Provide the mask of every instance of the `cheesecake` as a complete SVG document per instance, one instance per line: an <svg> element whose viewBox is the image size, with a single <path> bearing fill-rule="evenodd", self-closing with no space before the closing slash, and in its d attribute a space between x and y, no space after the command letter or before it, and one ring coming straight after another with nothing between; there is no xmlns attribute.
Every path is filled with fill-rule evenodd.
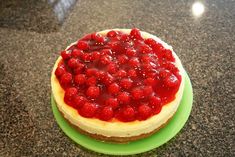
<svg viewBox="0 0 235 157"><path fill-rule="evenodd" d="M61 53L54 65L51 76L51 81L52 93L58 109L67 122L79 132L98 140L119 143L124 143L148 137L158 131L167 124L177 111L183 94L185 78L184 70L180 60L177 56L172 47L154 35L140 30L136 28L131 29L111 29L88 34L70 45L64 50Z"/></svg>

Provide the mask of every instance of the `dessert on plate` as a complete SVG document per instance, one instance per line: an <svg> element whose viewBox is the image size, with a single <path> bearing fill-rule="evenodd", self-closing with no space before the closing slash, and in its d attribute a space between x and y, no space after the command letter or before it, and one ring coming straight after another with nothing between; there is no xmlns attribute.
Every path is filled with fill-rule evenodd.
<svg viewBox="0 0 235 157"><path fill-rule="evenodd" d="M51 79L52 93L58 109L68 123L80 132L98 140L102 140L111 142L124 143L147 137L151 135L168 123L178 109L183 94L184 84L184 71L181 63L171 46L164 42L154 35L141 31L136 28L131 29L112 29L86 35L66 48L57 60L52 71Z"/></svg>

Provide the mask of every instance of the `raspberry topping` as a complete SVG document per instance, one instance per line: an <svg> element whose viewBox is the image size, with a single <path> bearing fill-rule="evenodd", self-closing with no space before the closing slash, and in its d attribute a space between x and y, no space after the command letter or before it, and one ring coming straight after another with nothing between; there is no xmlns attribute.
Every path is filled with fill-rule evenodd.
<svg viewBox="0 0 235 157"><path fill-rule="evenodd" d="M75 68L79 66L79 61L77 59L73 58L71 58L70 60L69 58L68 65L70 68Z"/></svg>
<svg viewBox="0 0 235 157"><path fill-rule="evenodd" d="M89 103L87 101L79 111L79 114L85 117L90 118L94 116L97 110L97 106L93 103Z"/></svg>
<svg viewBox="0 0 235 157"><path fill-rule="evenodd" d="M138 108L139 118L143 120L146 119L151 116L152 109L148 106L146 105L140 105Z"/></svg>
<svg viewBox="0 0 235 157"><path fill-rule="evenodd" d="M128 104L130 101L130 97L129 93L125 92L121 92L117 97L120 102L120 103L124 104Z"/></svg>
<svg viewBox="0 0 235 157"><path fill-rule="evenodd" d="M118 105L118 100L115 98L108 98L106 101L106 105L111 107L115 109L117 108L119 104Z"/></svg>
<svg viewBox="0 0 235 157"><path fill-rule="evenodd" d="M76 97L76 95L78 91L75 87L71 87L67 89L66 88L65 94L65 98L64 96L65 100L72 100L75 95Z"/></svg>
<svg viewBox="0 0 235 157"><path fill-rule="evenodd" d="M144 94L143 90L139 88L136 88L131 91L132 97L132 99L137 100L144 98Z"/></svg>
<svg viewBox="0 0 235 157"><path fill-rule="evenodd" d="M76 109L81 116L88 118L97 118L104 121L108 121L114 118L125 122L137 120L145 120L161 112L162 107L169 102L173 101L181 83L181 77L178 69L175 65L175 59L171 50L165 48L155 40L151 38L144 39L139 29L135 28L128 34L114 30L109 31L105 36L98 33L89 34L85 36L67 50L61 52L62 59L55 70L55 74L65 92L64 101L70 106Z"/></svg>
<svg viewBox="0 0 235 157"><path fill-rule="evenodd" d="M71 57L71 53L67 51L62 51L61 53L61 57L65 60L69 59Z"/></svg>
<svg viewBox="0 0 235 157"><path fill-rule="evenodd" d="M119 119L121 119L123 121L133 121L135 118L135 111L133 107L127 107L123 109L121 116Z"/></svg>
<svg viewBox="0 0 235 157"><path fill-rule="evenodd" d="M120 85L125 89L127 89L131 88L133 81L130 79L123 79L120 81Z"/></svg>
<svg viewBox="0 0 235 157"><path fill-rule="evenodd" d="M111 107L107 106L103 108L101 112L101 117L99 117L103 120L107 120L106 121L111 119L112 117L113 119L113 113L114 115L113 110Z"/></svg>
<svg viewBox="0 0 235 157"><path fill-rule="evenodd" d="M91 86L87 89L86 94L87 96L91 98L96 98L100 95L100 91L99 87L93 86Z"/></svg>
<svg viewBox="0 0 235 157"><path fill-rule="evenodd" d="M75 75L74 81L77 85L81 85L85 83L86 81L86 76L83 74L77 74L79 75Z"/></svg>
<svg viewBox="0 0 235 157"><path fill-rule="evenodd" d="M71 84L72 82L72 78L73 80L72 75L72 74L68 72L64 73L61 77L60 80L61 85L65 88Z"/></svg>
<svg viewBox="0 0 235 157"><path fill-rule="evenodd" d="M87 50L89 47L88 43L85 41L78 41L77 46L77 48L83 50Z"/></svg>
<svg viewBox="0 0 235 157"><path fill-rule="evenodd" d="M62 76L66 71L64 67L63 66L59 66L59 68L58 66L55 72L55 75L58 77Z"/></svg>
<svg viewBox="0 0 235 157"><path fill-rule="evenodd" d="M87 101L85 97L78 95L77 95L73 98L74 104L74 106L77 108L81 108L84 104L85 102L86 104L86 100Z"/></svg>
<svg viewBox="0 0 235 157"><path fill-rule="evenodd" d="M108 92L111 94L117 94L119 92L120 88L118 84L116 83L112 83L112 84L108 86Z"/></svg>

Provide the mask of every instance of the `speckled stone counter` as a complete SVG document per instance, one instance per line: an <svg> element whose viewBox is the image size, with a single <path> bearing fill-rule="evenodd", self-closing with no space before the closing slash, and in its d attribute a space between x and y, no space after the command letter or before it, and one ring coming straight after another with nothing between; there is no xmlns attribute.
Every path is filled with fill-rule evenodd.
<svg viewBox="0 0 235 157"><path fill-rule="evenodd" d="M48 32L44 30L32 31L21 29L15 29L11 27L0 27L0 142L0 156L82 156L86 157L93 156L106 156L85 149L72 142L60 129L54 119L50 103L50 74L51 70L60 50L64 49L68 44L76 40L84 34L109 28L128 28L137 27L148 32L155 34L171 45L180 58L192 81L194 92L193 108L189 119L185 126L177 136L164 145L156 149L136 156L227 156L235 156L235 115L235 88L235 44L235 6L235 1L217 0L202 1L206 11L196 18L191 9L194 1L185 1L171 0L158 2L154 1L124 1L79 0L73 8L64 23L56 31ZM30 21L35 25L41 25L43 21Z"/></svg>

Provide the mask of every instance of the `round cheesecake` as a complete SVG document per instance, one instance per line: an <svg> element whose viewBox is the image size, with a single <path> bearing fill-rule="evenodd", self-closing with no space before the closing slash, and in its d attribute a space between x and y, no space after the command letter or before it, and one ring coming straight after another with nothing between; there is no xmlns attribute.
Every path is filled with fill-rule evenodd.
<svg viewBox="0 0 235 157"><path fill-rule="evenodd" d="M59 110L68 123L82 133L90 136L95 139L113 142L124 143L143 138L151 135L168 123L178 109L183 94L184 84L184 70L180 61L170 45L164 42L154 35L135 29L118 29L106 30L96 33L88 34L62 51L54 66L51 77L52 94Z"/></svg>

